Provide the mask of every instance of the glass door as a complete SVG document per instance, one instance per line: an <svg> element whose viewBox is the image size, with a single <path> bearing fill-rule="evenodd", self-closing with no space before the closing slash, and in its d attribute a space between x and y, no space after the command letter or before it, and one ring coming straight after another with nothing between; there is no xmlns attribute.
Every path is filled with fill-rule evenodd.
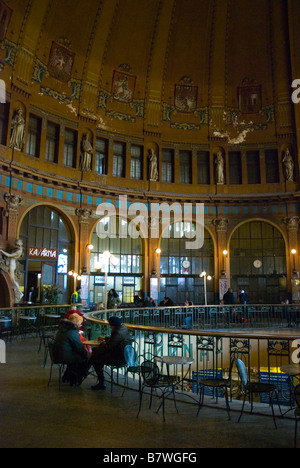
<svg viewBox="0 0 300 468"><path fill-rule="evenodd" d="M41 286L42 288L45 286L53 286L51 285L55 284L55 277L56 263L43 263L42 266L42 282Z"/></svg>

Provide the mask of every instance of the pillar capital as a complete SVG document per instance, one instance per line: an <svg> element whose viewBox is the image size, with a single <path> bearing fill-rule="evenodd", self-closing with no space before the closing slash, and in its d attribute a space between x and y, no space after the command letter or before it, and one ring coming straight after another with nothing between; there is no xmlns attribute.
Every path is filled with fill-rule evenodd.
<svg viewBox="0 0 300 468"><path fill-rule="evenodd" d="M299 223L300 219L298 216L292 216L288 217L284 217L283 221L286 225L288 232L298 232Z"/></svg>
<svg viewBox="0 0 300 468"><path fill-rule="evenodd" d="M212 220L212 224L214 225L217 232L227 232L228 224L228 219L222 218L217 218Z"/></svg>
<svg viewBox="0 0 300 468"><path fill-rule="evenodd" d="M92 210L81 208L79 208L75 210L75 213L78 218L79 224L88 224L92 214Z"/></svg>

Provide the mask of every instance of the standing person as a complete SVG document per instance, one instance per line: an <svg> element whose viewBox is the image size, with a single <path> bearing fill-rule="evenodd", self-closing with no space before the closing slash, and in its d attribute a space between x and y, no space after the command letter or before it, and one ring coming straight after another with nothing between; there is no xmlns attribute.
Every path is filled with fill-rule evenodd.
<svg viewBox="0 0 300 468"><path fill-rule="evenodd" d="M36 302L37 296L36 291L35 293L35 289L32 285L28 290L27 295L26 293L26 298L25 298L27 303L30 304L34 304Z"/></svg>
<svg viewBox="0 0 300 468"><path fill-rule="evenodd" d="M247 304L248 300L248 297L244 289L240 289L239 298L239 303L243 305L243 304Z"/></svg>
<svg viewBox="0 0 300 468"><path fill-rule="evenodd" d="M64 363L68 366L62 380L65 382L69 382L70 384L79 386L87 374L86 370L87 368L87 352L80 339L79 332L77 325L70 320L64 318L60 323L59 329L55 337L53 352L54 354L54 359L58 362Z"/></svg>
<svg viewBox="0 0 300 468"><path fill-rule="evenodd" d="M81 288L79 285L76 289L76 291L72 294L71 299L71 303L74 304L80 304L81 302Z"/></svg>
<svg viewBox="0 0 300 468"><path fill-rule="evenodd" d="M119 296L115 290L116 289L111 289L108 294L107 307L107 309L114 309L118 307L121 303Z"/></svg>
<svg viewBox="0 0 300 468"><path fill-rule="evenodd" d="M224 295L223 298L224 305L230 305L234 304L234 296L233 292L231 288L230 287Z"/></svg>
<svg viewBox="0 0 300 468"><path fill-rule="evenodd" d="M109 324L111 331L110 337L102 338L104 337L97 337L100 344L98 348L93 348L92 356L90 357L88 365L89 368L93 366L98 378L98 384L91 387L94 390L105 390L106 386L104 382L104 373L103 369L105 365L109 365L118 366L126 363L123 352L126 345L132 342L128 329L119 317L114 316L109 318Z"/></svg>

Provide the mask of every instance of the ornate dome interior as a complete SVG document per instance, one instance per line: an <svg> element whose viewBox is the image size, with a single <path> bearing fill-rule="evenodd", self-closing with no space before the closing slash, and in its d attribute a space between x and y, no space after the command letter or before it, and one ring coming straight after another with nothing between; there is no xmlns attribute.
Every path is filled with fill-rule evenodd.
<svg viewBox="0 0 300 468"><path fill-rule="evenodd" d="M298 265L299 258L288 253L298 245L299 200L299 106L296 80L300 77L300 3L296 0L91 0L83 2L76 0L0 0L0 67L1 73L0 154L2 197L2 244L12 244L20 235L30 240L23 224L32 218L30 210L44 204L58 210L69 230L67 238L73 245L73 268L80 270L87 266L85 247L94 235L97 205L107 199L119 210L120 196L127 195L129 204L138 202L148 209L152 202L205 203L205 228L211 239L210 253L215 274L214 291L219 289L218 280L222 272L239 284L238 275L278 274L291 278ZM252 266L261 254L254 250L250 266L234 265L234 257L239 258L242 242L237 232L244 222L268 222L276 230L269 236L277 240L277 230L284 242L279 254L281 267L268 267L264 272ZM143 246L142 288L146 291L153 266L153 253L157 247L156 240L148 239ZM224 266L222 253L224 249L232 253ZM24 288L28 282L26 264L24 270ZM289 282L278 288L292 290ZM239 246L231 251L231 243ZM250 229L245 237L252 238Z"/></svg>

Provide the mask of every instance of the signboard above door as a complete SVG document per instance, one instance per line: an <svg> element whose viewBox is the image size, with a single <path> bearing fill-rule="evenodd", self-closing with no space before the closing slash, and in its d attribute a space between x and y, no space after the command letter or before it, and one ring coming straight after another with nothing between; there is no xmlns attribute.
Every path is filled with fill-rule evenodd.
<svg viewBox="0 0 300 468"><path fill-rule="evenodd" d="M56 261L58 258L58 249L45 248L35 247L28 247L27 253L28 257L33 258L43 259Z"/></svg>

